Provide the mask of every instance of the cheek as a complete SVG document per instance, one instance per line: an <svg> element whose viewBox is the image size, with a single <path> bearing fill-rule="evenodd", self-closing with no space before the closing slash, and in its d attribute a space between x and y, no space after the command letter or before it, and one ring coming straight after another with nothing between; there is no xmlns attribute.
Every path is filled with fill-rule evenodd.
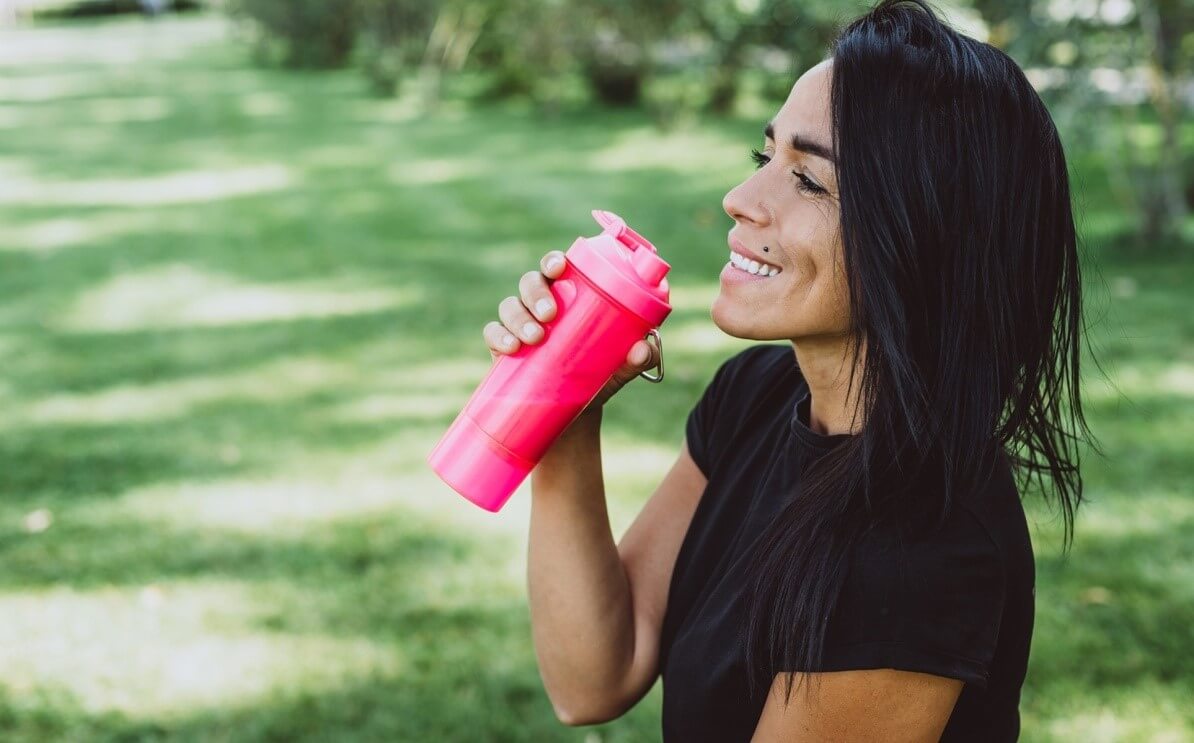
<svg viewBox="0 0 1194 743"><path fill-rule="evenodd" d="M781 231L781 237L790 268L795 272L797 282L805 285L818 284L828 279L837 281L833 274L840 273L840 267L834 267L841 260L840 230L836 221L836 212L828 214L826 209L805 201L793 205L788 211L789 218Z"/></svg>
<svg viewBox="0 0 1194 743"><path fill-rule="evenodd" d="M810 208L807 204L800 214L801 218L793 221L783 234L789 266L788 270L792 271L789 301L796 304L810 304L816 307L818 316L839 318L848 313L848 287L843 261L839 229L835 219L820 209Z"/></svg>

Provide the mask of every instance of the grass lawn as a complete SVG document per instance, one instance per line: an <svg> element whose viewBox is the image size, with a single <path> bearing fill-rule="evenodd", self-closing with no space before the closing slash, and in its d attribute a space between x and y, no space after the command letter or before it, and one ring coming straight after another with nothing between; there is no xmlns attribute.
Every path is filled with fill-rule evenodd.
<svg viewBox="0 0 1194 743"><path fill-rule="evenodd" d="M429 119L404 100L371 99L354 71L298 75L255 69L218 19L202 16L151 23L135 19L0 32L0 445L0 737L7 740L640 741L658 738L660 689L615 723L575 731L557 724L540 685L530 641L524 582L528 489L524 488L497 517L450 493L422 461L489 365L479 330L543 252L595 231L588 209L614 209L657 243L673 265L675 311L667 323L668 379L663 385L634 384L617 398L606 418L605 461L615 533L621 534L675 456L685 414L721 360L745 345L714 328L707 311L725 255L721 196L751 168L747 156L765 116L702 123L660 137L641 113L572 110L548 121L514 107L477 108L451 103ZM1090 333L1109 380L1088 364L1087 405L1110 457L1086 460L1089 497L1070 556L1061 557L1057 519L1033 508L1039 577L1037 627L1022 708L1026 741L1194 740L1194 351L1190 260L1117 258L1091 229ZM1089 225L1117 223L1100 191L1097 159L1075 157L1090 184Z"/></svg>

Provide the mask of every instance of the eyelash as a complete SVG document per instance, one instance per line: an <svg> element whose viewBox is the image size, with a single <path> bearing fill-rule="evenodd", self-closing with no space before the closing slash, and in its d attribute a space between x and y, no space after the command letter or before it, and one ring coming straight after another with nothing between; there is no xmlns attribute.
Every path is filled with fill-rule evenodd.
<svg viewBox="0 0 1194 743"><path fill-rule="evenodd" d="M793 175L797 176L799 182L798 189L814 195L826 194L826 190L818 185L806 176L794 170ZM756 149L751 148L751 158L756 165L756 168L761 168L769 162L771 158Z"/></svg>

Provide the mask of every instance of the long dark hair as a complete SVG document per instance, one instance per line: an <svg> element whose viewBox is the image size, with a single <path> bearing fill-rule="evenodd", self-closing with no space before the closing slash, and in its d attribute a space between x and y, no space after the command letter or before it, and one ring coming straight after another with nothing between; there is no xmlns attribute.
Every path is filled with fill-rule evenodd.
<svg viewBox="0 0 1194 743"><path fill-rule="evenodd" d="M1074 512L1083 497L1078 446L1095 442L1082 412L1079 390L1082 296L1076 234L1063 147L1048 111L1016 63L1002 51L952 30L922 0L885 0L843 29L832 45L831 105L844 266L850 288L852 369L850 391L864 420L863 430L812 463L799 492L760 538L752 567L754 586L745 627L752 696L780 670L818 669L828 622L845 577L850 551L867 530L883 522L928 529L943 522L959 493L982 486L1005 455L1023 494L1033 480L1062 513L1066 548L1072 541Z"/></svg>

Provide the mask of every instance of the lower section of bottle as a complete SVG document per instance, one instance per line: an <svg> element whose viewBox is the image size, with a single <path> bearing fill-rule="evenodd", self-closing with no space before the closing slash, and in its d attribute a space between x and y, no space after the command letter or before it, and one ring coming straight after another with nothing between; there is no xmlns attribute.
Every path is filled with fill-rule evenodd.
<svg viewBox="0 0 1194 743"><path fill-rule="evenodd" d="M456 419L427 459L429 465L455 491L477 505L491 512L498 512L534 468L535 464L511 452L485 432L469 415L466 408Z"/></svg>

